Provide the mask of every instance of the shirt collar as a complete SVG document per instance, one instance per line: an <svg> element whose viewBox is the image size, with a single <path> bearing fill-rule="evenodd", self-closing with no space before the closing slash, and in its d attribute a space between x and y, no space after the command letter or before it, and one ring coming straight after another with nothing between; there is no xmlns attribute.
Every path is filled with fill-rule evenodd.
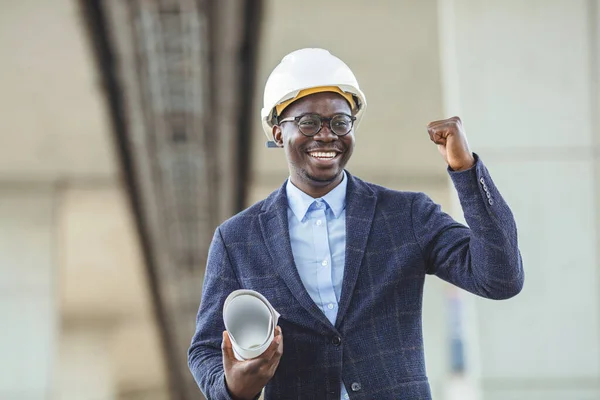
<svg viewBox="0 0 600 400"><path fill-rule="evenodd" d="M298 220L302 222L311 205L316 199L305 193L292 184L289 178L286 185L286 192L288 203L288 205ZM335 217L338 218L341 214L345 207L346 193L348 180L345 171L343 171L343 179L336 187L324 196L322 198L329 206Z"/></svg>

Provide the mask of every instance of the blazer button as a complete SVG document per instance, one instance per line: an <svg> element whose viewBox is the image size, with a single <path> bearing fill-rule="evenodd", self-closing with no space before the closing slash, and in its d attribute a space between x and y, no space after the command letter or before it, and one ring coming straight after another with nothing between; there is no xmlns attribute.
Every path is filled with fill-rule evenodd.
<svg viewBox="0 0 600 400"><path fill-rule="evenodd" d="M351 386L351 390L354 392L360 391L361 390L361 386L360 383L356 382L353 382Z"/></svg>
<svg viewBox="0 0 600 400"><path fill-rule="evenodd" d="M331 343L336 346L339 346L341 343L341 338L338 336L336 336L332 338Z"/></svg>

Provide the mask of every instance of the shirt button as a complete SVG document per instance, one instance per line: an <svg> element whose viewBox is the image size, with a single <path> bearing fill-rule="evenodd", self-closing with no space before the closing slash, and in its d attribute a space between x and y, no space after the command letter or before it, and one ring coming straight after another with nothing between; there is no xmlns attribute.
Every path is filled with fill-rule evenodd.
<svg viewBox="0 0 600 400"><path fill-rule="evenodd" d="M322 224L322 220L317 220L316 223L317 226L321 226Z"/></svg>
<svg viewBox="0 0 600 400"><path fill-rule="evenodd" d="M328 261L326 260L325 260L320 264L323 266L327 266L328 265Z"/></svg>
<svg viewBox="0 0 600 400"><path fill-rule="evenodd" d="M344 395L344 399L349 399L349 395L347 393L345 394Z"/></svg>
<svg viewBox="0 0 600 400"><path fill-rule="evenodd" d="M334 305L331 303L327 305L328 309L330 309L330 310L334 308Z"/></svg>
<svg viewBox="0 0 600 400"><path fill-rule="evenodd" d="M352 382L351 389L352 391L356 392L361 390L361 386L360 383L356 382L354 382L353 384Z"/></svg>

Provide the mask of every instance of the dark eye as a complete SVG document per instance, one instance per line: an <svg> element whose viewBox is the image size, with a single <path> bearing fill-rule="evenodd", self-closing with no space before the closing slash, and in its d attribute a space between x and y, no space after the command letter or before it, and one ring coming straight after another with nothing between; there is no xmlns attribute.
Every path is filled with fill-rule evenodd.
<svg viewBox="0 0 600 400"><path fill-rule="evenodd" d="M318 121L313 117L302 117L304 118L300 119L299 124L302 127L309 128L313 127L318 126Z"/></svg>
<svg viewBox="0 0 600 400"><path fill-rule="evenodd" d="M351 119L346 116L342 115L340 116L336 116L332 119L332 123L334 127L341 128L347 128L351 123Z"/></svg>

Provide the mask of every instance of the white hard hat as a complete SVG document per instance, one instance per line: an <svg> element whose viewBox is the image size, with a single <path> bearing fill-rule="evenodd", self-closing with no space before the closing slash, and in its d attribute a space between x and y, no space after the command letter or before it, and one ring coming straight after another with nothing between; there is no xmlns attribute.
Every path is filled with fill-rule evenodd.
<svg viewBox="0 0 600 400"><path fill-rule="evenodd" d="M305 48L290 53L284 57L279 65L273 70L266 83L264 93L264 103L261 113L262 125L268 140L267 145L273 148L272 128L276 121L275 106L294 98L303 90L312 88L334 86L344 92L352 95L356 104L355 116L356 120L354 125L356 129L367 106L366 99L358 84L356 78L348 66L341 60L326 50L317 48Z"/></svg>

